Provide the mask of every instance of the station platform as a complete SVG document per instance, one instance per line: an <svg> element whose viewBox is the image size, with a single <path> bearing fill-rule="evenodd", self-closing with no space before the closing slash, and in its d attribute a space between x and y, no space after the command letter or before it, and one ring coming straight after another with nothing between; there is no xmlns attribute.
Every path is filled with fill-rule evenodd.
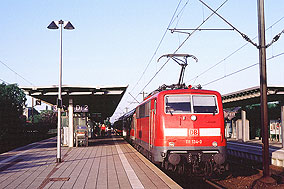
<svg viewBox="0 0 284 189"><path fill-rule="evenodd" d="M256 139L252 139L244 142L240 140L237 140L232 138L228 138L227 141L227 153L230 155L236 156L242 158L253 160L257 161L262 162L262 140ZM271 161L271 165L272 165L284 168L284 148L282 148L282 143L279 142L274 140L274 141L269 140L269 153Z"/></svg>
<svg viewBox="0 0 284 189"><path fill-rule="evenodd" d="M56 163L56 137L28 145L0 155L0 188L19 188L42 189L74 188L78 189L83 188L89 189L94 188L147 188L182 188L154 165L138 152L122 138L114 135L112 138L90 139L88 147L76 147L72 148L66 147L62 147L62 163Z"/></svg>

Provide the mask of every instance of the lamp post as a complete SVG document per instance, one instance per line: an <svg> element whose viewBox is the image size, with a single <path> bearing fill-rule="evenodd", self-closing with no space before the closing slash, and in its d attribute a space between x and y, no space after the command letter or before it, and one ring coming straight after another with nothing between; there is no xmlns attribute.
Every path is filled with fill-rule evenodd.
<svg viewBox="0 0 284 189"><path fill-rule="evenodd" d="M58 115L58 120L57 137L57 155L56 162L59 163L61 162L61 118L62 100L61 96L62 78L62 28L64 24L64 21L62 20L58 20L60 21L52 21L48 27L46 28L51 29L56 29L60 28L60 54L59 73L59 80L58 97L57 101ZM73 25L68 21L64 27L64 29L71 30L75 29Z"/></svg>

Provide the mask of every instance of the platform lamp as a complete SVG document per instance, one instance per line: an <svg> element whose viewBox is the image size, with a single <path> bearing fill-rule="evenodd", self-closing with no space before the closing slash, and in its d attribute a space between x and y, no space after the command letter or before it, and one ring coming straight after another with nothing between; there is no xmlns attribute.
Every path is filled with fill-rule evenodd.
<svg viewBox="0 0 284 189"><path fill-rule="evenodd" d="M61 118L62 100L61 96L62 78L62 26L64 29L71 30L75 29L73 25L72 25L70 21L67 21L65 25L63 20L58 20L60 21L52 21L48 27L46 28L51 29L56 29L60 28L60 54L59 73L59 80L58 97L57 101L58 115L58 119L57 144L57 155L56 162L59 163L61 162Z"/></svg>

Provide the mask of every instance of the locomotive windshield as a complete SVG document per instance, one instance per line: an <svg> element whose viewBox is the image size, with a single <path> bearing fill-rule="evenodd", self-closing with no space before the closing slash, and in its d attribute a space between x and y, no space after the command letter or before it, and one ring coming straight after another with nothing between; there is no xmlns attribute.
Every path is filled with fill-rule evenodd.
<svg viewBox="0 0 284 189"><path fill-rule="evenodd" d="M206 96L198 95L194 95L192 96L193 104L194 113L213 113L213 114L218 112L216 100L216 97L214 96Z"/></svg>
<svg viewBox="0 0 284 189"><path fill-rule="evenodd" d="M206 95L168 95L170 96L165 96L165 109L166 113L171 113L169 114L178 113L214 113L212 114L218 113L218 109L217 105L216 96Z"/></svg>
<svg viewBox="0 0 284 189"><path fill-rule="evenodd" d="M166 113L190 113L191 111L191 100L190 95L175 95L177 96L172 95L170 96L166 96Z"/></svg>

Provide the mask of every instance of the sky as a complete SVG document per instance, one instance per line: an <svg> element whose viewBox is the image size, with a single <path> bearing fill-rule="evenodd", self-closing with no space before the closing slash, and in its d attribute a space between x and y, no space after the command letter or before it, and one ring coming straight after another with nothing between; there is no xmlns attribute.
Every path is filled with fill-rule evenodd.
<svg viewBox="0 0 284 189"><path fill-rule="evenodd" d="M215 90L225 94L259 85L259 58L258 49L250 43L246 42L236 30L198 31L188 31L191 35L176 32L172 33L167 29L191 28L196 29L202 22L201 29L230 29L232 28L216 15L214 15L207 19L212 12L198 0L146 0L142 1L134 0L85 0L81 1L73 0L46 0L42 1L32 0L10 0L8 1L0 1L0 71L0 80L9 83L16 83L20 86L44 86L57 85L59 77L59 30L48 30L47 26L54 20L71 21L76 30L63 30L63 84L91 86L104 85L116 85L120 86L129 85L127 90L112 119L113 120L125 113L126 109L130 110L137 106L136 99L142 102L142 92L149 93L163 84L172 84L178 82L180 67L174 62L163 57L158 63L158 58L165 54L180 53L191 54L198 58L198 62L188 58L189 64L186 69L184 80L188 86L200 84L205 89ZM215 11L224 1L225 3L217 12L236 28L258 44L257 0L204 0ZM284 35L267 49L267 71L268 85L284 86ZM284 4L283 0L265 1L266 44L270 43L274 36L284 30ZM255 66L239 71L254 64Z"/></svg>

